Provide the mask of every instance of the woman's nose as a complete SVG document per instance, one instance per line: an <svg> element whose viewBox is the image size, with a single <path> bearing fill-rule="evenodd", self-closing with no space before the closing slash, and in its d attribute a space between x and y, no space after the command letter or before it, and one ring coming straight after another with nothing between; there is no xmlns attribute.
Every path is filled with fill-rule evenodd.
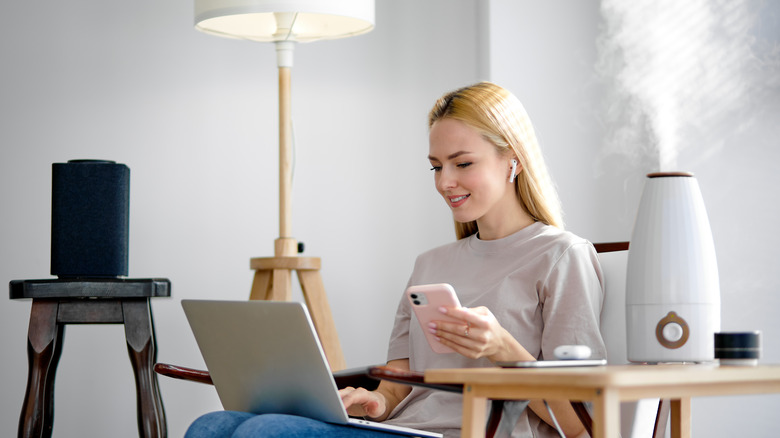
<svg viewBox="0 0 780 438"><path fill-rule="evenodd" d="M438 191L444 191L454 188L458 184L452 172L444 167L440 171L437 175L436 184Z"/></svg>

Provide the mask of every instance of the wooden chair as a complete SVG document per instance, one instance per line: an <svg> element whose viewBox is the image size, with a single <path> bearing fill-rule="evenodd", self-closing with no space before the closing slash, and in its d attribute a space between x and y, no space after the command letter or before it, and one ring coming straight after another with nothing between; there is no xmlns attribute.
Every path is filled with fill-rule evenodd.
<svg viewBox="0 0 780 438"><path fill-rule="evenodd" d="M611 364L626 363L625 326L625 276L628 242L595 243L605 275L605 282L607 290L602 317L601 331L606 343ZM349 386L362 387L371 390L376 388L381 380L388 380L400 383L459 393L463 391L463 385L448 385L430 384L425 382L423 373L395 369L384 366L371 366L334 372L334 378L339 389ZM652 418L651 414L655 413L655 419L652 436L656 438L663 437L669 412L669 403L665 400L658 402L657 412L648 412L648 405L658 401L643 401L623 407L622 424L626 424L629 434L624 433L622 438L638 437L635 417ZM213 385L209 372L171 365L159 363L154 368L157 373L169 377ZM486 437L492 438L496 431L503 411L503 400L493 400L490 414L486 428ZM589 435L592 435L592 419L587 407L583 402L572 401L572 406L585 427Z"/></svg>

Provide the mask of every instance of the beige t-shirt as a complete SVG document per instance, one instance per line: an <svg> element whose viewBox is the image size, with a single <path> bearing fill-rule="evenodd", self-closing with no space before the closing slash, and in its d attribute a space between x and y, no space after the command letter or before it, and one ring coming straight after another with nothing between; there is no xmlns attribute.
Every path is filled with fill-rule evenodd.
<svg viewBox="0 0 780 438"><path fill-rule="evenodd" d="M479 240L476 235L433 249L418 256L408 285L448 283L454 287L461 304L466 307L487 306L503 326L537 359L553 359L553 349L559 345L586 344L592 349L594 358L606 357L606 350L599 331L599 320L603 299L602 273L595 250L589 242L570 233L538 222L506 238L489 241ZM433 368L484 367L495 366L487 359L473 360L455 353L435 354L427 344L424 334L406 299L401 298L388 349L388 360L409 358L411 370L420 371ZM458 394L416 387L395 409L386 422L444 433L446 437L459 437L462 411L462 396ZM511 437L556 436L555 430L542 422L530 409L526 409L514 426Z"/></svg>

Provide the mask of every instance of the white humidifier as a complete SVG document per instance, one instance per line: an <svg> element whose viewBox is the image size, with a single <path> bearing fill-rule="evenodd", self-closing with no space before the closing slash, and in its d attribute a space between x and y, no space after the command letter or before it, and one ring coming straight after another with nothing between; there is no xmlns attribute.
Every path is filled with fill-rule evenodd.
<svg viewBox="0 0 780 438"><path fill-rule="evenodd" d="M711 229L697 181L691 173L650 173L646 181L630 243L626 282L627 353L629 361L642 363L675 362L704 362L714 360L714 334L720 330L720 295L718 271Z"/></svg>

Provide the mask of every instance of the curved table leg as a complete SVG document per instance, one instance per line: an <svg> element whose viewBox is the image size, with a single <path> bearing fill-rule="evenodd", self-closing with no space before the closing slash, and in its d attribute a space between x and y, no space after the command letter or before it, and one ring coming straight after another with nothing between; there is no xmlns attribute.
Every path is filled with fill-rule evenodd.
<svg viewBox="0 0 780 438"><path fill-rule="evenodd" d="M126 299L122 301L126 339L130 358L135 376L137 395L137 402L139 435L144 437L163 438L167 436L167 429L164 409L158 386L157 377L153 370L153 366L156 361L155 339L149 299Z"/></svg>
<svg viewBox="0 0 780 438"><path fill-rule="evenodd" d="M54 382L58 363L61 353L64 328L57 325L57 315L59 304L57 300L33 300L28 333L28 379L26 392L21 413L18 433L20 437L33 437L37 438L50 437L53 429L54 407Z"/></svg>

